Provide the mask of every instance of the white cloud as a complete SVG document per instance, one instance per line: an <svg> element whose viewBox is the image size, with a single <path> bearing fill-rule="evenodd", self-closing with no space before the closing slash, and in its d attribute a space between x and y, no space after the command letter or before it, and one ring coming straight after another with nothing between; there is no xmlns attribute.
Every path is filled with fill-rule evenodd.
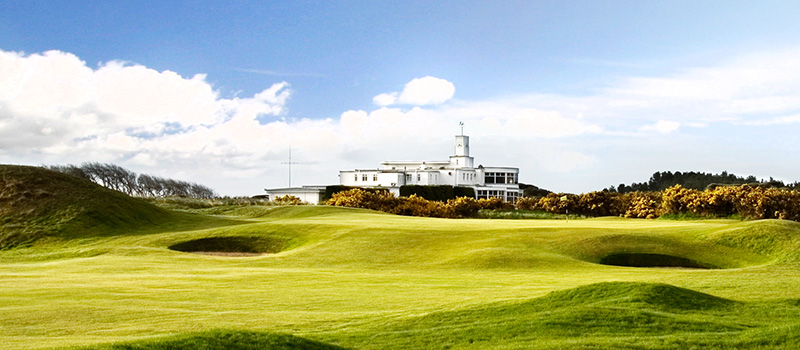
<svg viewBox="0 0 800 350"><path fill-rule="evenodd" d="M446 80L429 76L414 79L407 83L398 98L398 102L402 104L419 105L434 105L443 103L452 98L455 92L455 88L454 84Z"/></svg>
<svg viewBox="0 0 800 350"><path fill-rule="evenodd" d="M259 120L265 116L282 116L290 93L287 83L278 83L248 98L223 99L201 73L187 79L171 71L159 72L141 65L113 61L91 68L73 54L56 51L28 55L21 53L0 51L0 154L13 155L20 159L74 159L78 161L114 161L165 167L189 163L200 166L204 163L224 162L244 155L244 162L252 164L259 157L274 151L262 131L270 128Z"/></svg>
<svg viewBox="0 0 800 350"><path fill-rule="evenodd" d="M427 105L439 105L451 99L455 92L455 88L454 84L444 79L428 76L420 78L415 78L406 84L402 92L383 93L374 97L373 102L380 106L387 106L396 104L422 106Z"/></svg>
<svg viewBox="0 0 800 350"><path fill-rule="evenodd" d="M398 93L384 93L378 95L373 98L373 101L376 105L381 106L387 106L395 104L397 100Z"/></svg>
<svg viewBox="0 0 800 350"><path fill-rule="evenodd" d="M652 116L659 118L668 115L681 116L683 121L726 121L768 118L772 115L796 112L800 110L800 50L787 50L775 52L754 54L733 58L720 64L705 67L685 69L666 77L635 77L626 79L616 87L609 88L597 97L603 99L635 101L638 109L645 109L658 112Z"/></svg>
<svg viewBox="0 0 800 350"><path fill-rule="evenodd" d="M640 128L639 127L639 131L647 132L648 131L655 131L663 134L667 134L677 130L682 125L678 122L662 120L659 120L658 122L652 125L647 125Z"/></svg>
<svg viewBox="0 0 800 350"><path fill-rule="evenodd" d="M576 119L572 119L564 118L559 112L545 112L533 109L523 109L510 116L503 126L503 129L508 130L513 133L518 132L526 133L533 136L546 137L552 137L556 138L561 137L579 135L586 133L599 133L602 129L596 125L588 125L583 123Z"/></svg>
<svg viewBox="0 0 800 350"><path fill-rule="evenodd" d="M749 121L735 122L733 123L738 125L761 126L784 125L791 124L800 123L800 115L793 115L791 116L783 116L765 119L761 119Z"/></svg>
<svg viewBox="0 0 800 350"><path fill-rule="evenodd" d="M336 184L339 169L377 167L382 160L446 160L452 150L452 135L459 133L458 122L465 122L465 133L471 136L473 154L481 165L520 166L522 180L556 190L572 190L573 185L589 191L626 179L595 180L599 168L612 168L620 162L642 164L636 157L648 158L669 147L672 137L686 137L685 127L704 128L696 132L713 132L715 123L750 126L786 125L800 122L800 57L792 51L749 56L714 66L681 70L669 76L624 78L589 95L530 94L470 101L453 100L455 85L435 77L414 78L400 91L374 96L375 110L345 110L338 119L291 119L285 111L291 95L288 83L279 82L250 97L222 98L202 73L188 78L171 71L156 71L141 65L114 61L91 68L73 54L56 51L30 55L0 51L0 159L31 164L78 163L86 161L113 162L139 171L205 183L225 194L257 194L265 187L286 186L286 157L290 145L296 162L293 184ZM658 148L640 144L642 131L667 134ZM712 144L703 151L712 152Z"/></svg>

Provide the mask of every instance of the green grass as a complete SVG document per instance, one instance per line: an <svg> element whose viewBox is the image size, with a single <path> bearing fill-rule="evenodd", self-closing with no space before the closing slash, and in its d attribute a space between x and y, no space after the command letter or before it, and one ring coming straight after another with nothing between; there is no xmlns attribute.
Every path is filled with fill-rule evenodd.
<svg viewBox="0 0 800 350"><path fill-rule="evenodd" d="M786 221L690 220L641 220L614 218L571 220L455 220L396 216L357 209L316 206L284 207L250 207L226 209L226 217L194 214L191 220L178 219L119 234L70 235L68 230L0 253L0 349L86 349L305 348L336 346L361 349L549 349L572 348L595 349L792 348L800 339L800 224ZM177 244L221 237L245 237L283 244L279 252L259 256L229 257L192 254L168 249ZM720 267L712 270L622 267L597 264L606 256L623 253L659 254L686 258ZM224 249L238 249L236 239L227 241Z"/></svg>
<svg viewBox="0 0 800 350"><path fill-rule="evenodd" d="M585 219L585 216L573 214L554 214L543 211L521 210L491 210L483 209L478 211L478 218L489 219L536 219L559 220L570 220Z"/></svg>
<svg viewBox="0 0 800 350"><path fill-rule="evenodd" d="M497 348L562 348L566 347L591 348L663 348L694 343L705 348L730 348L745 345L770 345L782 348L793 347L800 333L798 327L785 327L796 322L796 316L800 309L795 303L770 304L737 302L665 284L651 283L612 282L595 284L551 293L544 297L508 304L434 313L377 326L365 331L353 332L352 345L359 346L363 337L379 344L392 344L398 348L443 349L454 348L486 349ZM382 348L368 345L363 348Z"/></svg>

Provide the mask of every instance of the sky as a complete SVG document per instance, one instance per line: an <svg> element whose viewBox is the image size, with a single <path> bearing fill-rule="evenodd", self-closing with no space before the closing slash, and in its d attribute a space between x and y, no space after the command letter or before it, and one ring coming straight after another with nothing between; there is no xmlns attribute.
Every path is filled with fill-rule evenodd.
<svg viewBox="0 0 800 350"><path fill-rule="evenodd" d="M697 171L800 181L800 2L792 1L346 1L4 1L0 5L0 163L34 165L113 163L137 172L201 183L229 196L264 194L264 189L290 186L289 149L292 157L291 186L339 184L338 170L373 169L388 160L448 160L462 121L477 165L519 167L520 181L558 192L583 193L625 183L644 182L656 171Z"/></svg>

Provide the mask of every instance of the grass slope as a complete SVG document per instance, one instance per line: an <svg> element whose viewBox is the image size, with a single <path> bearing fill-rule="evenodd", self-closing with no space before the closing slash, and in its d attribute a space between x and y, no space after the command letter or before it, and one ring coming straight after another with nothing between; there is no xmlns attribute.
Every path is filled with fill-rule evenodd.
<svg viewBox="0 0 800 350"><path fill-rule="evenodd" d="M162 209L143 200L131 197L119 192L107 189L92 182L72 176L38 167L7 165L0 165L0 249L33 242L45 236L72 238L103 235L113 235L162 226L174 225L181 221L192 221L184 215ZM201 222L209 220L203 218L198 218Z"/></svg>
<svg viewBox="0 0 800 350"><path fill-rule="evenodd" d="M458 348L479 349L502 348L562 348L567 344L572 348L647 348L683 348L687 344L702 344L702 348L717 348L722 349L761 346L788 348L794 346L800 335L800 323L796 316L800 310L796 304L780 303L742 303L664 284L650 283L615 282L594 284L557 292L523 302L455 311L439 312L381 325L351 335L350 344L366 349L377 349L387 344L406 349L441 349Z"/></svg>
<svg viewBox="0 0 800 350"><path fill-rule="evenodd" d="M341 347L314 341L295 336L265 332L256 332L221 330L215 330L206 332L185 334L169 337L165 339L140 341L121 344L115 344L87 347L86 350L208 350L226 349L231 350L331 350L342 349Z"/></svg>
<svg viewBox="0 0 800 350"><path fill-rule="evenodd" d="M102 346L114 343L136 346L155 341L204 337L213 330L247 337L278 332L346 348L371 349L400 348L416 349L697 348L787 348L798 342L800 329L800 226L795 223L772 220L746 222L727 220L678 221L607 218L576 220L455 220L393 216L359 209L305 206L301 207L258 207L230 210L232 224L156 231L144 234L40 242L33 246L0 252L0 349ZM169 246L219 237L250 237L283 244L280 252L255 257L226 257L199 255L170 250ZM659 269L599 265L604 256L622 253L664 254L712 264L721 269ZM176 338L153 339L168 334Z"/></svg>

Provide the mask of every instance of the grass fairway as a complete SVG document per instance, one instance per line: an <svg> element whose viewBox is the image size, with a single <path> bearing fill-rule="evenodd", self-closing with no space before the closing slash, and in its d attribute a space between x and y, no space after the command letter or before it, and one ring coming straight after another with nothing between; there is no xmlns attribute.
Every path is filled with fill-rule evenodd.
<svg viewBox="0 0 800 350"><path fill-rule="evenodd" d="M245 349L268 348L329 349L338 348L376 349L681 348L792 348L800 341L800 224L786 221L739 221L721 220L679 221L608 218L563 221L547 220L455 220L396 216L356 209L311 206L238 209L228 218L197 217L195 228L187 221L136 234L49 237L28 245L0 251L0 349L74 348L79 349ZM611 254L645 254L674 257L702 263L714 269L652 268L601 265L600 261ZM176 246L235 251L240 244L242 250L275 252L267 255L225 256L198 254L168 249Z"/></svg>

